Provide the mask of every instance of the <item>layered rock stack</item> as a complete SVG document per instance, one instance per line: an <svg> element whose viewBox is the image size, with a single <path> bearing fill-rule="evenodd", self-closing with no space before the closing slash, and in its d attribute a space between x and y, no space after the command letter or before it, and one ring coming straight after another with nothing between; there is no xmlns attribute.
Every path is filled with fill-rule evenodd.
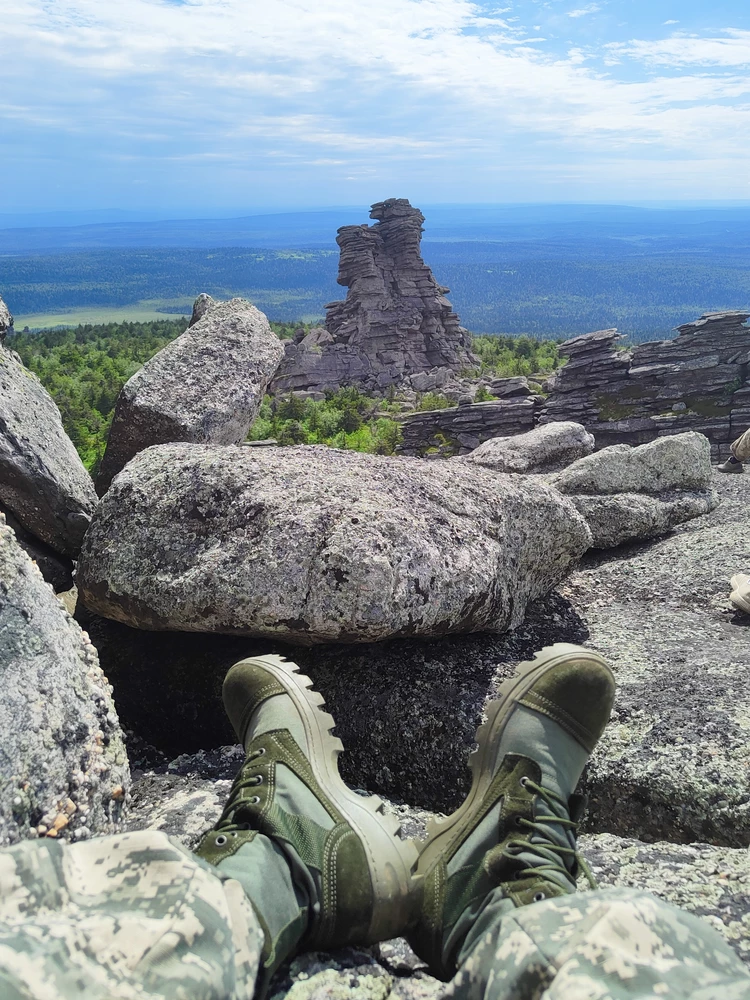
<svg viewBox="0 0 750 1000"><path fill-rule="evenodd" d="M540 418L540 423L571 419L582 423L595 435L599 448L618 443L639 445L664 435L678 434L692 429L708 436L714 458L727 457L730 443L750 425L750 387L747 382L750 357L750 329L744 324L750 313L737 311L707 314L678 328L679 334L675 339L641 344L629 352L616 350L617 331L601 331L576 338L561 345L561 352L570 359L550 382L551 392Z"/></svg>
<svg viewBox="0 0 750 1000"><path fill-rule="evenodd" d="M356 383L367 391L379 391L402 381L411 374L444 367L456 371L479 364L471 352L471 335L463 329L446 296L449 290L438 283L419 253L424 216L405 199L390 199L373 205L369 216L377 221L375 225L345 226L338 230L337 242L341 250L338 283L348 288L346 300L328 304L325 329L315 329L299 342L287 344L285 358L273 385L273 392L322 391Z"/></svg>

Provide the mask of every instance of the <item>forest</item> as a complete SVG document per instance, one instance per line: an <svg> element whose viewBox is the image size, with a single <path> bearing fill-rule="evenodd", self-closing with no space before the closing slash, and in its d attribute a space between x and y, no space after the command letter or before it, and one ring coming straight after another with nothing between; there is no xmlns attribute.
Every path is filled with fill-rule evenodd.
<svg viewBox="0 0 750 1000"><path fill-rule="evenodd" d="M750 304L750 251L692 243L685 248L649 247L648 252L629 240L590 240L569 244L517 242L500 244L482 241L424 242L423 253L439 281L451 288L450 299L464 326L478 333L526 334L543 339L564 339L590 331L617 326L632 342L670 337L674 327L708 311L744 308ZM187 315L198 290L222 299L237 295L249 298L274 321L321 320L327 302L343 298L346 290L336 283L339 251L326 249L290 250L221 247L217 249L179 248L85 250L44 255L3 255L0 249L0 290L23 328L24 318L91 307L132 307L168 316Z"/></svg>
<svg viewBox="0 0 750 1000"><path fill-rule="evenodd" d="M95 475L103 454L116 400L122 386L147 360L186 329L188 319L180 318L144 323L89 325L38 333L14 333L8 337L7 346L18 353L26 366L35 373L58 405L67 432L88 469ZM302 400L296 397L266 398L248 437L254 440L274 438L281 444L318 444L391 455L400 441L400 425L393 418L399 408L387 400L374 400L351 388L344 388L320 401ZM558 343L527 338L478 336L474 338L474 349L480 359L480 371L504 376L551 372L560 362ZM418 400L420 410L450 405L440 394L427 393ZM271 323L279 337L291 337L301 323Z"/></svg>

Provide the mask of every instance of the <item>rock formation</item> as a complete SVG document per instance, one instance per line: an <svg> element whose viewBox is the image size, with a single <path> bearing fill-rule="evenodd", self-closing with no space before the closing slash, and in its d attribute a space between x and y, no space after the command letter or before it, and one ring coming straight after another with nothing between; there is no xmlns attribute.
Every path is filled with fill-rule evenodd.
<svg viewBox="0 0 750 1000"><path fill-rule="evenodd" d="M186 445L152 447L132 460L105 496L84 542L76 580L85 604L93 611L141 628L224 632L273 637L295 643L363 642L407 635L437 636L456 632L501 631L520 623L527 603L553 587L591 542L587 528L568 500L542 483L501 477L480 467L463 466L459 477L450 465L342 451L321 446L259 449Z"/></svg>
<svg viewBox="0 0 750 1000"><path fill-rule="evenodd" d="M618 443L643 444L657 437L695 430L709 437L714 458L727 457L729 444L750 425L750 329L745 324L748 312L726 312L703 315L698 321L680 326L676 339L636 345L631 351L619 351L615 345L619 336L615 330L600 331L570 340L559 347L569 360L549 382L550 394L539 419L541 423L560 420L576 420L595 435L599 448Z"/></svg>
<svg viewBox="0 0 750 1000"><path fill-rule="evenodd" d="M717 506L718 498L713 488L709 443L706 437L694 431L657 439L643 446L614 445L579 460L551 478L550 483L571 499L590 527L595 548L611 548L623 543L663 534L676 525L709 512Z"/></svg>
<svg viewBox="0 0 750 1000"><path fill-rule="evenodd" d="M285 357L272 388L276 394L295 390L323 391L354 383L369 391L379 391L402 381L407 376L443 366L455 371L479 364L471 352L471 340L445 296L449 290L438 284L419 253L424 216L405 199L390 199L372 206L370 217L377 220L375 226L345 226L338 230L337 243L341 249L338 283L348 288L346 300L328 304L325 328L314 329L300 341L287 343Z"/></svg>
<svg viewBox="0 0 750 1000"><path fill-rule="evenodd" d="M544 471L560 468L588 455L595 449L595 438L581 425L567 420L537 427L528 432L507 437L498 437L487 440L461 460L506 473L526 473Z"/></svg>
<svg viewBox="0 0 750 1000"><path fill-rule="evenodd" d="M139 452L150 445L181 441L221 444L237 444L243 440L256 416L268 385L283 355L281 343L271 329L265 316L244 299L218 303L203 294L196 302L189 329L150 360L126 383L119 396L97 485L100 494L107 490L114 476Z"/></svg>
<svg viewBox="0 0 750 1000"><path fill-rule="evenodd" d="M64 557L75 559L97 501L93 484L63 426L59 410L37 378L22 365L16 354L0 346L0 511L9 511L26 531Z"/></svg>
<svg viewBox="0 0 750 1000"><path fill-rule="evenodd" d="M0 517L0 737L0 846L33 836L84 838L93 833L111 832L122 811L129 784L129 770L122 737L109 686L99 666L97 654L86 635L62 607L36 567L18 545L13 532Z"/></svg>
<svg viewBox="0 0 750 1000"><path fill-rule="evenodd" d="M436 410L416 411L399 417L402 429L402 441L398 448L400 454L423 457L435 454L445 457L467 454L489 439L525 433L534 428L542 403L541 398L527 389L525 393L502 399Z"/></svg>

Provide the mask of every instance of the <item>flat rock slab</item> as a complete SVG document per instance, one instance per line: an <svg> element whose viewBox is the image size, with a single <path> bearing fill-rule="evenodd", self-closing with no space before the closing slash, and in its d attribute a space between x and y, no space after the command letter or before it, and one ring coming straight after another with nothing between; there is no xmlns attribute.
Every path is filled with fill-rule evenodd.
<svg viewBox="0 0 750 1000"><path fill-rule="evenodd" d="M528 603L553 588L590 544L587 526L568 499L541 482L500 475L481 468L417 460L376 456L321 447L265 448L164 445L141 452L123 471L103 500L87 536L78 566L77 585L84 604L92 611L139 628L248 634L305 645L335 642L358 643L397 637L507 630L521 623Z"/></svg>
<svg viewBox="0 0 750 1000"><path fill-rule="evenodd" d="M582 425L571 421L558 421L538 426L529 432L508 437L497 437L486 441L461 460L506 473L526 473L551 470L565 466L592 453L595 446L595 439Z"/></svg>
<svg viewBox="0 0 750 1000"><path fill-rule="evenodd" d="M0 503L14 515L25 529L62 555L75 559L97 502L93 484L63 426L59 410L36 376L25 368L15 354L0 347Z"/></svg>
<svg viewBox="0 0 750 1000"><path fill-rule="evenodd" d="M580 836L579 847L601 886L640 888L707 920L750 965L750 855L747 850L718 847L702 843L676 844L664 841L651 843L605 834ZM244 758L240 747L226 746L208 754L182 757L159 769L135 774L129 829L159 829L178 839L191 850L204 830L216 821L228 796L232 781ZM327 982L339 985L338 996L357 989L350 977L355 966L370 966L366 975L375 975L387 998L389 990L402 997L434 996L445 987L426 974L424 966L404 941L397 939L366 950L344 949L333 954L313 953L300 957L279 971L272 994L281 995L297 981L329 970ZM402 838L423 838L431 813L386 801L386 810L400 818ZM383 974L403 978L397 989L380 980Z"/></svg>
<svg viewBox="0 0 750 1000"><path fill-rule="evenodd" d="M619 685L614 716L590 764L587 777L593 828L644 839L701 840L737 847L750 843L750 617L734 611L729 601L729 578L750 565L750 521L747 516L750 478L715 475L714 483L723 501L718 509L661 540L623 550L620 558L587 556L584 564L561 590L584 617L589 631L588 644L603 653L612 665Z"/></svg>
<svg viewBox="0 0 750 1000"><path fill-rule="evenodd" d="M152 445L180 441L220 444L237 444L243 440L258 412L267 387L283 356L283 345L270 327L266 316L245 300L239 299L218 303L204 295L197 299L190 328L146 363L124 386L118 399L97 486L100 493L105 492L115 475L140 451Z"/></svg>
<svg viewBox="0 0 750 1000"><path fill-rule="evenodd" d="M87 636L63 608L35 565L17 543L13 531L0 520L0 761L0 846L38 835L83 838L92 833L112 832L122 812L129 785L128 764L109 685L100 668L96 651Z"/></svg>

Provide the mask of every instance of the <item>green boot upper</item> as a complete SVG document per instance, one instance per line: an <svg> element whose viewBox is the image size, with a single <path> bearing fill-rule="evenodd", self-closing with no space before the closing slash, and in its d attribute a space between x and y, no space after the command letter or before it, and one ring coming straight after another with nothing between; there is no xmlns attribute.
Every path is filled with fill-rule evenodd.
<svg viewBox="0 0 750 1000"><path fill-rule="evenodd" d="M359 796L347 789L338 775L337 759L342 743L330 733L334 720L321 710L323 697L310 690L310 680L297 674L297 668L278 657L268 656L239 662L228 673L223 692L226 711L246 752L246 759L233 785L226 805L215 827L205 835L195 853L232 877L241 878L243 859L257 835L269 838L288 863L296 893L307 904L307 928L297 947L307 949L369 943L385 924L400 930L407 917L406 903L411 890L411 870L416 854L394 836L399 824L382 816L380 801ZM263 924L269 904L263 898L262 878L257 886L245 887ZM280 951L274 944L267 934L269 949Z"/></svg>
<svg viewBox="0 0 750 1000"><path fill-rule="evenodd" d="M585 802L573 793L584 766L610 716L614 698L614 678L599 656L579 647L560 644L540 652L532 663L520 665L517 675L501 687L502 698L487 707L487 721L477 733L478 748L471 759L473 778L470 794L456 813L431 829L420 853L418 872L422 877L421 919L410 935L411 944L440 977L448 979L456 972L456 956L488 897L499 888L510 907L528 904L574 891L579 867L574 833Z"/></svg>

